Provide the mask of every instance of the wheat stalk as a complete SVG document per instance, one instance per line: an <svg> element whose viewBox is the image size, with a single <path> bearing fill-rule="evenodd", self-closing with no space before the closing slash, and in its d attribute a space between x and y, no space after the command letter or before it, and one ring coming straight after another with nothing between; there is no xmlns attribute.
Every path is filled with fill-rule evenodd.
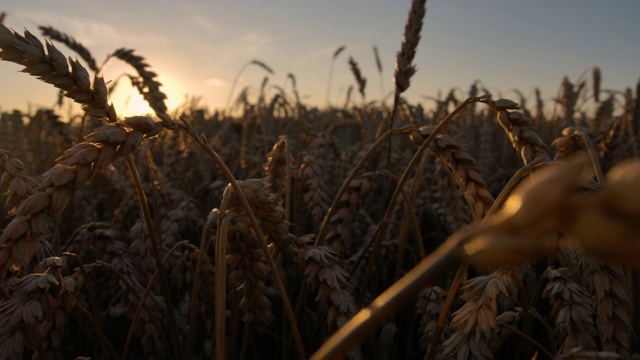
<svg viewBox="0 0 640 360"><path fill-rule="evenodd" d="M62 258L50 257L42 261L41 265L45 270L41 273L30 274L20 278L15 278L7 286L12 295L11 299L0 304L0 354L5 358L13 360L23 359L24 345L30 347L39 358L55 358L59 349L62 329L66 318L65 314L72 308L77 284L77 279L72 276L62 278L61 269L65 263Z"/></svg>
<svg viewBox="0 0 640 360"><path fill-rule="evenodd" d="M246 331L253 329L259 333L263 333L274 319L271 301L266 297L267 287L266 282L269 271L264 256L255 237L255 233L251 231L250 222L248 217L236 214L229 210L224 216L223 221L228 229L227 239L228 243L226 261L230 268L229 279L232 288L240 290L241 294L239 306L244 312L243 319Z"/></svg>
<svg viewBox="0 0 640 360"><path fill-rule="evenodd" d="M13 218L0 238L0 268L5 268L10 264L17 271L22 265L27 263L37 253L42 257L42 250L47 251L46 229L49 219L59 214L77 188L103 167L113 162L117 156L125 156L136 150L142 142L145 136L156 130L156 126L150 118L144 117L131 117L120 123L106 125L86 136L87 141L78 144L66 151L64 155L57 159L57 164L42 175L42 181L36 192L17 205Z"/></svg>
<svg viewBox="0 0 640 360"><path fill-rule="evenodd" d="M357 63L352 57L350 57L348 62L352 73L353 74L358 85L358 90L360 93L364 102L365 99L365 89L367 80L363 76Z"/></svg>
<svg viewBox="0 0 640 360"><path fill-rule="evenodd" d="M476 221L484 218L490 208L493 204L493 198L490 193L487 185L479 173L479 169L475 160L466 152L462 149L462 145L452 137L439 133L429 147L429 149L448 169L455 179L471 210ZM412 139L417 145L421 145L424 140L428 137L433 129L430 125L416 130L411 135Z"/></svg>
<svg viewBox="0 0 640 360"><path fill-rule="evenodd" d="M291 164L294 162L288 148L286 136L281 136L279 140L274 144L272 150L267 155L267 161L263 167L266 175L266 182L270 185L272 193L282 196L290 188L291 174Z"/></svg>
<svg viewBox="0 0 640 360"><path fill-rule="evenodd" d="M286 315L289 321L300 358L305 358L304 348L289 300L285 290L284 285L279 274L274 260L270 253L260 226L242 189L218 154L208 144L205 137L199 136L196 131L186 119L180 118L183 123L181 127L189 136L195 139L199 146L203 148L214 161L218 167L230 181L231 186L232 186L237 197L237 201L241 204L244 213L249 217L253 231L255 231L262 250L265 255L269 269L275 282L282 300ZM165 126L172 127L180 127L175 121L165 114L158 114ZM223 310L216 310L216 317L219 313ZM219 355L224 355L224 351L220 351Z"/></svg>
<svg viewBox="0 0 640 360"><path fill-rule="evenodd" d="M373 173L363 173L361 178L351 181L346 190L337 203L333 204L336 208L334 214L329 220L329 230L324 241L337 253L342 255L351 253L351 249L353 245L353 230L356 217L364 200L372 190L374 178L380 175Z"/></svg>
<svg viewBox="0 0 640 360"><path fill-rule="evenodd" d="M320 161L311 155L305 155L299 170L299 176L304 188L303 198L310 210L312 218L315 223L320 223L329 209L330 199L327 186L324 181L323 176L323 170L320 165Z"/></svg>
<svg viewBox="0 0 640 360"><path fill-rule="evenodd" d="M396 87L396 96L407 90L410 84L410 80L416 70L415 65L413 65L413 61L420 38L420 35L426 10L426 0L412 0L411 7L409 11L407 20L405 25L404 36L401 48L396 57L396 67L394 75L394 80Z"/></svg>
<svg viewBox="0 0 640 360"><path fill-rule="evenodd" d="M157 74L154 72L147 69L151 66L145 62L143 57L135 54L133 49L129 49L121 48L112 53L107 59L111 57L115 57L129 64L135 68L141 79L141 81L134 81L133 84L144 98L152 109L157 113L164 113L168 111L164 101L167 97L160 89L161 83L156 80Z"/></svg>
<svg viewBox="0 0 640 360"><path fill-rule="evenodd" d="M580 267L582 271L583 282L592 296L592 307L597 315L595 323L602 350L609 351L619 354L622 359L631 359L631 340L634 336L630 318L628 314L632 313L632 307L628 290L628 280L624 270L621 266L598 261L587 255L582 255L580 259Z"/></svg>
<svg viewBox="0 0 640 360"><path fill-rule="evenodd" d="M17 205L21 203L25 198L35 193L40 184L38 180L32 177L27 174L27 165L18 159L11 156L10 152L0 148L0 169L4 169L0 183L0 189L3 195L7 197L5 204L7 210L7 214L10 215L15 211Z"/></svg>
<svg viewBox="0 0 640 360"><path fill-rule="evenodd" d="M327 307L327 324L328 328L333 329L342 327L348 320L352 318L357 311L356 305L349 291L350 287L348 280L349 275L338 263L338 254L328 247L322 246L313 246L310 239L301 238L297 242L301 266L304 270L304 274L308 285L317 292L317 298L323 306ZM353 350L348 353L352 359L359 359L361 356L358 350Z"/></svg>
<svg viewBox="0 0 640 360"><path fill-rule="evenodd" d="M498 270L486 276L479 276L470 280L461 288L464 293L460 296L465 302L463 306L455 312L449 326L454 332L443 344L443 357L447 359L451 358L464 359L470 358L479 359L493 358L493 349L498 348L501 342L496 332L498 311L498 295L510 296L513 292L513 279L509 270Z"/></svg>
<svg viewBox="0 0 640 360"><path fill-rule="evenodd" d="M490 108L498 114L497 118L500 125L508 135L511 142L518 153L522 158L525 165L537 158L541 158L545 161L551 161L547 151L547 146L532 129L533 123L532 119L520 112L514 111L507 111L519 108L517 103L507 99L493 100L489 99L484 101Z"/></svg>
<svg viewBox="0 0 640 360"><path fill-rule="evenodd" d="M557 352L560 354L575 347L579 347L585 350L596 350L596 340L595 342L596 331L592 317L592 308L588 293L584 289L577 281L577 274L573 271L567 268L561 268L557 269L549 269L546 273L549 281L543 293L543 297L548 298L551 305L551 314L555 320L554 334L548 334L555 337L560 346Z"/></svg>
<svg viewBox="0 0 640 360"><path fill-rule="evenodd" d="M422 315L420 319L420 331L422 332L422 336L420 339L421 346L425 349L427 353L431 353L431 348L433 340L437 333L436 329L439 316L442 311L447 293L445 290L437 286L432 286L425 289L421 294L416 303L416 309L417 313Z"/></svg>
<svg viewBox="0 0 640 360"><path fill-rule="evenodd" d="M574 235L577 242L566 242L559 245L569 247L581 246L600 257L613 258L621 262L631 262L632 254L640 254L640 241L630 231L637 231L637 218L640 213L636 200L637 194L628 192L640 183L640 162L635 161L620 165L608 175L608 187L598 196L585 196L581 190L584 186L584 178L576 175L585 169L585 161L551 165L542 171L534 173L539 175L531 182L520 186L511 196L501 211L493 215L480 225L457 232L398 281L376 298L369 307L361 310L362 316L357 315L345 325L316 352L312 358L324 358L343 354L374 327L393 314L421 290L432 283L435 277L463 260L481 266L500 266L528 261L532 256L546 255L558 249L558 245L542 241L538 237L564 228ZM612 212L626 215L617 221L604 217L596 223L597 216L602 216L607 208ZM604 235L603 231L615 232L615 243L605 244L599 243ZM580 294L576 292L577 300L584 301L580 299ZM548 290L550 296L554 290Z"/></svg>
<svg viewBox="0 0 640 360"><path fill-rule="evenodd" d="M330 99L331 85L332 81L333 69L334 63L336 59L346 48L346 46L339 46L334 52L332 56L332 59L330 64L327 89L326 100L327 106L331 107Z"/></svg>
<svg viewBox="0 0 640 360"><path fill-rule="evenodd" d="M91 53L87 48L77 41L72 37L50 26L38 26L43 36L47 37L53 40L58 41L64 44L69 48L76 52L87 64L89 68L95 72L98 68L96 62Z"/></svg>

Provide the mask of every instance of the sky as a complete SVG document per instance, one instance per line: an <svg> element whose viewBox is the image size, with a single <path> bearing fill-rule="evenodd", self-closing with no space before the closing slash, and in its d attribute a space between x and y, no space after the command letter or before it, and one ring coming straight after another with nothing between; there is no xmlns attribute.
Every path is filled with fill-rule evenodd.
<svg viewBox="0 0 640 360"><path fill-rule="evenodd" d="M19 32L27 29L43 40L37 26L46 25L72 36L90 50L99 63L118 48L132 48L152 66L168 97L167 104L171 110L190 98L199 98L200 105L213 109L223 108L227 102L234 79L247 62L258 59L274 70L273 76L258 66L245 67L232 96L236 97L241 89L249 86L255 95L265 76L269 76L269 84L292 90L286 75L294 74L303 103L315 106L326 106L328 92L330 104L343 105L349 85L358 88L347 62L352 56L367 79L366 101L380 100L394 90L393 77L396 53L400 50L410 0L240 0L232 1L210 0L176 1L163 0L59 1L5 0L0 3L0 11L7 13L3 24ZM640 78L640 0L428 0L421 39L414 62L417 68L410 87L403 95L409 102L429 105L430 99L457 87L461 98L475 80L495 95L517 99L514 88L531 97L536 86L547 99L555 98L564 75L574 83L582 76L590 77L589 69L594 65L601 67L604 89L622 90L635 87ZM20 65L2 61L0 65L0 111L29 110L53 106L57 97L57 90L21 72ZM120 115L138 114L149 110L125 80L110 98ZM104 68L105 81L113 80L123 73L134 73L133 67L112 59ZM332 55L339 46L346 47L334 63L330 89L328 85ZM383 69L382 75L378 73L373 49L378 48ZM61 44L55 44L62 52L75 58L75 54ZM355 90L351 98L357 103L363 100ZM268 86L269 95L277 90Z"/></svg>

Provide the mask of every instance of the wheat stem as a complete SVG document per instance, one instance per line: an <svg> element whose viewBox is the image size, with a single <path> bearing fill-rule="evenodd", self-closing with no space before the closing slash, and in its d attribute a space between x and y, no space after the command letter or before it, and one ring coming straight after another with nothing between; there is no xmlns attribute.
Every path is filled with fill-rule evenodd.
<svg viewBox="0 0 640 360"><path fill-rule="evenodd" d="M139 318L141 314L144 307L147 313L151 314L149 310L145 308L146 304L146 300L151 291L156 279L158 278L159 274L158 268L157 267L151 276L145 289L142 295L140 296L138 305L133 315L125 343L125 346L123 352L122 359L125 360L128 354L128 350L133 337L134 329L136 328ZM162 265L163 267L169 257L178 247L188 243L189 242L185 240L177 243L166 253L162 260Z"/></svg>
<svg viewBox="0 0 640 360"><path fill-rule="evenodd" d="M331 359L336 359L343 356L361 340L385 320L393 315L411 300L424 288L430 285L437 276L441 275L459 263L461 246L465 237L460 233L456 233L418 264L404 276L392 285L375 299L369 306L362 310L328 339L312 356L310 360Z"/></svg>
<svg viewBox="0 0 640 360"><path fill-rule="evenodd" d="M302 359L306 358L304 348L293 311L283 283L274 260L264 238L264 236L257 220L240 186L231 172L224 162L213 148L206 142L206 138L197 135L197 132L185 118L180 118L184 125L184 129L211 158L229 181L238 197L242 206L245 210L258 239L261 248L265 256L269 268L279 293L294 336L294 339L299 356Z"/></svg>
<svg viewBox="0 0 640 360"><path fill-rule="evenodd" d="M336 209L338 203L344 194L352 180L354 179L358 172L371 157L375 152L386 140L392 136L405 135L409 133L413 128L413 124L405 127L391 130L387 132L375 141L376 142L370 146L367 152L360 159L353 168L347 177L343 182L325 216L322 223L314 244L314 246L318 246L322 244L327 230L327 226Z"/></svg>
<svg viewBox="0 0 640 360"><path fill-rule="evenodd" d="M362 286L366 288L368 280L373 268L373 264L381 245L381 234L383 233L385 226L389 223L395 203L405 183L424 152L437 135L447 123L465 107L468 105L489 98L485 96L469 98L456 107L453 111L440 121L433 131L424 141L417 150L407 166L395 189L385 213L378 227L374 236L373 249L370 255Z"/></svg>
<svg viewBox="0 0 640 360"><path fill-rule="evenodd" d="M147 228L152 247L153 255L156 262L156 266L160 279L160 283L166 307L168 324L175 358L179 358L180 350L180 344L177 323L171 298L170 289L165 272L159 245L159 241L156 233L146 197L138 171L130 154L125 157L126 162L132 176L136 191Z"/></svg>

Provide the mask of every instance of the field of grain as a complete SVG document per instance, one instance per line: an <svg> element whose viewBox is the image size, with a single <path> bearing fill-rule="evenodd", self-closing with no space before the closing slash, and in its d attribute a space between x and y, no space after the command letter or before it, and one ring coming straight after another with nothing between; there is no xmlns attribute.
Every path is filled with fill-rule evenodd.
<svg viewBox="0 0 640 360"><path fill-rule="evenodd" d="M211 111L195 101L167 110L162 85L142 54L122 48L114 51L110 60L128 62L137 74L128 78L156 113L122 118L109 95L116 83L104 78L90 51L63 30L46 27L17 32L0 23L0 59L21 65L26 81L42 81L60 90L59 106L30 113L2 113L0 120L0 174L4 200L0 206L0 359L305 359L491 359L632 359L640 350L634 329L639 329L640 201L640 83L629 89L602 89L600 68L590 68L578 79L561 78L559 95L550 105L538 91L535 98L499 99L474 82L465 93L454 89L430 106L408 103L401 94L410 87L426 2L414 0L411 7L396 62L394 103L345 101L345 107L316 108L301 102L291 75L292 90L269 95L263 89L255 99L242 89L224 110ZM364 100L368 85L355 60L349 59L356 89ZM83 109L69 115L62 106L73 101ZM268 65L255 59L248 64L270 70ZM74 52L63 54L60 43Z"/></svg>

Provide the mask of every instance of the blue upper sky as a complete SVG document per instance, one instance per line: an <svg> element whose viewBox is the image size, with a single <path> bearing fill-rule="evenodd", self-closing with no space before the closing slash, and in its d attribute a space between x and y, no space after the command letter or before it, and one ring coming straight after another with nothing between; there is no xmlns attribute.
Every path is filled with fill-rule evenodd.
<svg viewBox="0 0 640 360"><path fill-rule="evenodd" d="M0 10L7 13L4 24L18 31L28 29L42 39L36 26L49 25L74 37L90 49L99 63L109 53L120 47L132 48L148 62L159 75L169 99L169 108L182 103L186 94L202 97L201 104L213 108L224 106L233 80L242 65L254 59L262 61L275 70L269 83L290 89L286 74L294 73L303 102L314 105L326 105L327 85L332 54L340 45L347 47L335 62L330 101L337 105L343 104L347 88L355 82L348 65L348 58L353 56L367 79L366 100L377 100L392 90L395 56L400 47L410 0L336 0L314 1L299 0L177 1L3 1ZM622 90L635 87L640 77L640 1L630 0L486 0L428 0L424 27L415 62L418 70L405 96L410 102L424 102L424 96L436 96L453 88L467 89L476 80L493 93L514 98L513 88L528 96L537 85L548 100L555 96L564 75L575 81L589 67L596 65L602 69L603 88ZM3 62L0 66L0 111L53 105L57 91L20 72L19 65ZM120 114L143 111L125 83L112 99ZM267 73L258 67L248 67L233 94L246 86L258 88ZM106 80L114 80L120 73L132 71L127 65L112 61L104 73ZM382 85L377 70L372 48L378 46L383 66ZM60 45L65 54L76 56ZM359 94L354 93L352 98L360 102Z"/></svg>

